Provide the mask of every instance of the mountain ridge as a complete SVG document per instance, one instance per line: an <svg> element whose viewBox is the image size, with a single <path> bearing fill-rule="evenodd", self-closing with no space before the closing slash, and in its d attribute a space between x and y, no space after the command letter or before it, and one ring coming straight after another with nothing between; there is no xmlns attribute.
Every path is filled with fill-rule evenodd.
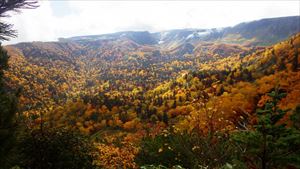
<svg viewBox="0 0 300 169"><path fill-rule="evenodd" d="M253 44L266 46L274 44L291 36L300 31L300 16L286 16L288 17L265 18L263 19L240 23L234 26L219 28L204 29L194 28L178 29L156 32L151 33L147 31L125 31L107 34L94 35L82 36L78 36L67 38L59 38L59 41L82 41L105 40L113 40L120 39L125 37L143 45L160 45L166 47L174 46L173 43L181 44L186 42L197 43L202 41L217 42L221 42L237 44L249 45ZM265 37L263 38L254 39L258 37Z"/></svg>

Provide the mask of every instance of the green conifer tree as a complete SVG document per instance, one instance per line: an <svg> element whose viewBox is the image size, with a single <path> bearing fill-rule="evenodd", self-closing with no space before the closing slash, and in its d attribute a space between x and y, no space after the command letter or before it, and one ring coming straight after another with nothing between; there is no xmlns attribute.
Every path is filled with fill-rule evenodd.
<svg viewBox="0 0 300 169"><path fill-rule="evenodd" d="M3 80L3 71L8 68L8 66L7 62L9 57L8 56L7 52L0 45L0 163L4 166L9 163L8 162L7 163L9 155L8 157L10 151L14 145L15 141L15 130L16 126L15 121L15 116L17 109L17 100L15 96L8 93L5 87Z"/></svg>
<svg viewBox="0 0 300 169"><path fill-rule="evenodd" d="M165 112L164 111L162 119L165 124L168 124L169 119L167 113Z"/></svg>
<svg viewBox="0 0 300 169"><path fill-rule="evenodd" d="M289 167L300 168L300 131L293 127L287 126L287 123L282 121L282 119L286 114L288 110L283 110L278 107L278 102L287 95L284 93L279 93L278 89L268 94L272 99L272 100L266 103L263 110L257 110L257 116L258 120L257 125L254 126L254 130L250 131L241 131L233 135L233 138L241 149L243 154L242 159L248 166L253 168L268 169L281 169Z"/></svg>
<svg viewBox="0 0 300 169"><path fill-rule="evenodd" d="M1 20L0 23L0 168L10 168L10 160L15 156L9 156L15 146L16 136L16 129L17 125L15 118L17 110L17 97L18 93L13 93L13 94L8 91L8 87L4 83L4 70L8 69L8 62L9 56L6 51L2 46L1 41L5 40L9 40L9 37L16 37L16 31L12 29L13 25L5 22ZM7 11L14 11L18 12L22 9L32 9L38 7L36 6L37 0L8 0L10 1L5 0L0 2L0 19L4 17L8 17Z"/></svg>

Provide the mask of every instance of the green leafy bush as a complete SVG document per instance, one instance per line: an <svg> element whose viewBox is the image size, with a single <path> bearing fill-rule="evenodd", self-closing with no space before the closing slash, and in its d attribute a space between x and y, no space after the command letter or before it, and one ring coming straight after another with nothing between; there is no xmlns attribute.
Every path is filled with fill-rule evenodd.
<svg viewBox="0 0 300 169"><path fill-rule="evenodd" d="M235 149L229 139L229 137L224 134L216 134L212 136L206 136L196 133L198 132L187 133L189 132L176 133L171 130L163 133L153 138L151 137L144 138L141 144L141 149L139 153L136 158L136 162L140 165L162 165L170 168L173 166L179 165L185 168L213 168L220 167L226 164L226 162L234 160Z"/></svg>
<svg viewBox="0 0 300 169"><path fill-rule="evenodd" d="M94 149L92 145L88 139L84 136L76 132L62 129L48 129L43 131L39 130L34 130L25 135L20 145L20 149L22 156L19 166L22 168L39 169L43 168L44 169L90 169L95 168L93 165L93 157Z"/></svg>

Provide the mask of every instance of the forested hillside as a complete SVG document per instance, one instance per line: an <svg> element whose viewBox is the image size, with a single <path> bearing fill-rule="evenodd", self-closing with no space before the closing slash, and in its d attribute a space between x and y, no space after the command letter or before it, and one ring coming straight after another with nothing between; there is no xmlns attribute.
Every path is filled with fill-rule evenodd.
<svg viewBox="0 0 300 169"><path fill-rule="evenodd" d="M281 109L289 109L292 113L299 103L300 94L299 53L300 38L299 34L271 47L259 48L252 48L222 44L201 44L192 54L178 55L172 55L166 51L159 51L153 46L125 45L121 43L107 43L101 47L91 50L89 44L85 53L84 49L88 46L79 45L75 43L43 43L21 44L6 47L11 56L9 64L11 65L10 71L6 72L7 81L13 89L21 88L20 109L24 114L36 115L32 122L37 125L68 127L99 138L122 139L132 142L149 134L156 134L171 125L182 131L191 131L196 128L205 134L209 132L224 131L229 132L255 124L255 110L263 106L270 98L266 95L277 87L288 95L278 103Z"/></svg>
<svg viewBox="0 0 300 169"><path fill-rule="evenodd" d="M59 159L69 160L67 154L77 152L79 159L73 160L88 168L138 168L142 166L152 168L158 167L175 168L220 168L224 169L237 168L280 168L295 169L300 167L299 160L300 152L299 148L300 82L300 32L294 21L299 21L299 17L275 18L240 24L231 28L205 30L175 30L168 32L153 33L145 32L126 32L97 36L86 36L61 39L57 42L28 42L4 46L10 56L8 61L9 69L4 70L3 79L7 92L16 93L18 118L26 127L20 131L28 130L32 131L22 144L27 147L20 148L27 158L16 165L26 168L52 167L63 168L70 165L62 160L62 164L46 163L47 159L54 162L52 149L48 150L51 139L58 140L63 136L62 142L55 142L55 146L75 145L74 152L63 152ZM78 135L66 131L73 131L84 135L90 139L77 146L77 141L82 139ZM37 160L40 151L51 152L45 159ZM86 165L84 159L93 161L93 166ZM37 154L30 154L34 150Z"/></svg>

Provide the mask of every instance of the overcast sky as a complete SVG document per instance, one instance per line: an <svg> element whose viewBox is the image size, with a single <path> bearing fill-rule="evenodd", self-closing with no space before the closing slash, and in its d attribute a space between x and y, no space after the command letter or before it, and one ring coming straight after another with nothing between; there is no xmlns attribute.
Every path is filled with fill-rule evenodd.
<svg viewBox="0 0 300 169"><path fill-rule="evenodd" d="M186 28L213 28L231 26L243 22L265 18L300 15L299 10L300 1L219 1L126 1L78 1L56 0L50 1L44 0L39 2L40 7L32 10L24 10L19 14L13 13L11 17L4 20L8 22L13 23L18 31L18 37L4 44L8 44L27 41L54 41L61 37L69 37L73 36L111 33L119 31L136 30L146 30L152 32L171 29Z"/></svg>

